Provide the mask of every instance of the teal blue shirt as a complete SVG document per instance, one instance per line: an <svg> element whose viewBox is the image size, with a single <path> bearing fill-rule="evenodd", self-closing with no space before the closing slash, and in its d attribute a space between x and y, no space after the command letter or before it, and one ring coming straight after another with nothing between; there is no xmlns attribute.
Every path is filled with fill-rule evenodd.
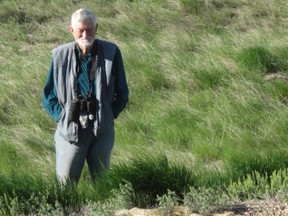
<svg viewBox="0 0 288 216"><path fill-rule="evenodd" d="M91 92L94 93L94 85L92 85L89 75L89 69L92 61L92 57L91 53L88 53L86 57L86 60L81 59L79 55L79 63L80 61L79 69L78 82L80 86L79 86L81 91L81 95L84 96L87 92Z"/></svg>

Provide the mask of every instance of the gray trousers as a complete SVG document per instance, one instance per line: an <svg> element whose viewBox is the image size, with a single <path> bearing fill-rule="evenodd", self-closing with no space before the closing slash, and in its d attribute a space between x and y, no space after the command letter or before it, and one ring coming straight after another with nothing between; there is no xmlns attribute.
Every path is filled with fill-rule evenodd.
<svg viewBox="0 0 288 216"><path fill-rule="evenodd" d="M78 137L78 142L72 144L63 139L56 130L55 136L56 154L56 170L57 178L60 183L64 185L69 181L79 182L79 180L86 160L88 165L91 176L94 181L99 174L100 176L102 170L109 168L111 152L114 144L114 128L101 137L99 138L95 136L90 127L86 129L80 129Z"/></svg>

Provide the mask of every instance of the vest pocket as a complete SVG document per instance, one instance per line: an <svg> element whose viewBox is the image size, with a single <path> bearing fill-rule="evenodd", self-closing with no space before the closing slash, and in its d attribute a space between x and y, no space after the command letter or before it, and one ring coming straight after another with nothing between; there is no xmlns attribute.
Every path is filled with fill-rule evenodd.
<svg viewBox="0 0 288 216"><path fill-rule="evenodd" d="M60 119L57 126L57 130L60 136L61 136L67 141L71 143L79 142L78 141L78 124L75 123L68 120L67 112L63 112L63 114Z"/></svg>
<svg viewBox="0 0 288 216"><path fill-rule="evenodd" d="M111 104L107 101L109 100L104 100L104 102L100 103L99 104L99 109L97 113L97 117L95 122L94 123L94 132L96 136L100 136L114 127L114 118Z"/></svg>

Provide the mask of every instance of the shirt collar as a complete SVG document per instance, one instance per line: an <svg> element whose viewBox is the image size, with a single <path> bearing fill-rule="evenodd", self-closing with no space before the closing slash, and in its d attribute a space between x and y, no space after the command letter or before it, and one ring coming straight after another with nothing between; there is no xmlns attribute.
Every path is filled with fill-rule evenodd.
<svg viewBox="0 0 288 216"><path fill-rule="evenodd" d="M91 59L92 55L92 48L89 52L88 54L87 52L86 59L84 60L81 58L82 50L80 48L79 44L77 43L76 42L76 47L78 55L79 56L77 56L80 61L87 61Z"/></svg>

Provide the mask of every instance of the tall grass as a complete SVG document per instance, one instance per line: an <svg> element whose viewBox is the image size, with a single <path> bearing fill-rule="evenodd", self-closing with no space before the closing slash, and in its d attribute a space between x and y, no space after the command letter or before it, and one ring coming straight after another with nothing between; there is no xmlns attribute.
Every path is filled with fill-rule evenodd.
<svg viewBox="0 0 288 216"><path fill-rule="evenodd" d="M287 140L288 136L287 101L288 90L287 31L287 17L288 5L284 0L272 1L225 0L129 1L108 1L12 0L1 0L0 5L0 53L0 148L1 180L6 187L1 187L0 206L1 213L17 213L30 211L24 203L29 201L34 211L42 206L44 212L56 213L68 211L85 211L80 208L81 204L90 206L94 210L100 206L104 207L114 202L115 190L120 189L120 193L131 196L130 205L126 198L119 201L119 205L128 205L148 206L155 205L169 189L185 200L183 193L189 191L189 186L197 189L206 188L227 188L230 183L239 188L248 176L256 172L263 178L267 185L271 184L270 176L277 171L287 168ZM73 40L68 30L71 12L86 5L96 12L99 17L99 30L96 37L113 41L118 44L122 52L131 94L128 107L116 121L116 143L112 156L111 171L95 183L90 182L89 175L86 166L78 187L66 193L57 189L57 185L54 181L55 164L54 143L53 136L56 125L41 107L41 95L48 71L52 49L58 45ZM132 189L121 191L120 185L130 182ZM44 198L40 204L33 203L35 196ZM284 183L279 182L279 188L285 192ZM43 203L49 204L45 209Z"/></svg>

